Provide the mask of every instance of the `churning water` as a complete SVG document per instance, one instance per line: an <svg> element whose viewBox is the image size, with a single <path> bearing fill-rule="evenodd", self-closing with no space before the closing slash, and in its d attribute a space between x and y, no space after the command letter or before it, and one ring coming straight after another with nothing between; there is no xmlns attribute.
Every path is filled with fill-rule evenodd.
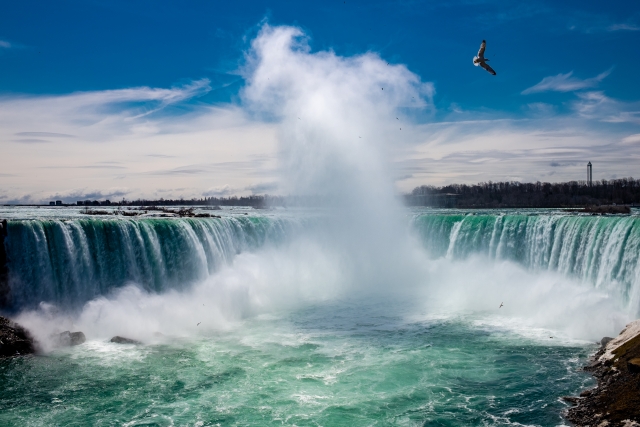
<svg viewBox="0 0 640 427"><path fill-rule="evenodd" d="M65 425L190 426L221 425L536 425L563 425L561 396L575 393L593 382L579 369L602 335L613 334L638 313L640 222L639 216L585 216L546 211L509 212L405 211L406 233L418 243L412 255L418 262L399 266L414 272L395 271L399 280L376 278L377 268L350 257L322 238L334 217L325 211L221 211L221 219L123 219L82 217L75 209L31 210L6 208L1 215L12 217L5 246L9 257L10 291L4 311L32 329L44 346L43 356L0 362L0 425ZM68 329L84 331L89 341L73 348L54 348L47 338L53 333ZM108 342L116 334L141 340L143 345L120 345Z"/></svg>

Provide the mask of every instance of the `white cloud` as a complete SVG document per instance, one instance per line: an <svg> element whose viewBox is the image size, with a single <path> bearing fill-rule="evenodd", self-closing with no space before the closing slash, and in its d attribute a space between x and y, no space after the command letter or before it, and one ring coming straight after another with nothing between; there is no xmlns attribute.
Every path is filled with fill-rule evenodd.
<svg viewBox="0 0 640 427"><path fill-rule="evenodd" d="M559 116L552 104L528 103L521 108L528 118L514 121L507 112L469 111L452 102L450 117L473 120L418 124L413 113L424 117L433 110L434 87L401 65L389 65L373 52L345 58L330 51L313 52L299 28L265 26L253 43L243 72L247 83L239 104L210 105L198 104L183 108L171 108L209 91L207 79L172 88L144 87L53 96L0 96L0 152L3 160L0 176L0 201L44 202L54 198L166 198L241 195L266 192L283 194L310 189L340 189L351 181L377 192L395 178L399 189L406 192L418 185L512 179L558 181L583 178L583 165L591 159L597 178L633 175L640 160L640 144L636 144L640 121L640 103L615 100L598 91L578 92L569 115ZM568 74L545 79L546 90L576 90L606 78L607 71L592 79L580 80Z"/></svg>
<svg viewBox="0 0 640 427"><path fill-rule="evenodd" d="M167 89L143 87L108 91L84 92L58 96L22 96L0 97L0 151L2 155L2 174L0 178L0 197L10 201L46 202L56 195L72 198L83 195L76 192L77 188L103 189L115 187L128 188L126 198L181 197L201 197L204 190L223 182L250 194L245 188L263 181L275 167L275 131L273 125L249 120L243 110L233 105L216 106L198 105L168 113L166 109L204 93L208 90L208 80L199 80L186 85ZM172 190L160 192L160 187ZM97 195L98 190L86 190Z"/></svg>
<svg viewBox="0 0 640 427"><path fill-rule="evenodd" d="M230 196L239 193L238 189L233 188L228 185L223 185L225 186L212 187L203 192L203 196L208 197L221 197Z"/></svg>
<svg viewBox="0 0 640 427"><path fill-rule="evenodd" d="M424 125L417 130L423 135L423 141L395 157L396 166L400 171L413 176L399 183L401 190L408 191L421 184L442 185L452 183L468 183L509 180L517 175L523 182L547 181L554 182L584 179L584 167L589 160L594 164L594 177L609 179L616 175L637 175L637 165L640 160L640 144L629 145L633 138L627 136L621 131L603 130L579 117L548 117L520 120L496 120Z"/></svg>
<svg viewBox="0 0 640 427"><path fill-rule="evenodd" d="M7 48L7 49L12 47L12 44L9 42L2 40L0 40L0 48Z"/></svg>
<svg viewBox="0 0 640 427"><path fill-rule="evenodd" d="M640 102L625 102L614 99L607 96L601 91L591 91L578 94L578 100L573 103L573 108L579 116L589 119L612 123L629 123L640 124Z"/></svg>
<svg viewBox="0 0 640 427"><path fill-rule="evenodd" d="M597 86L599 83L611 73L612 69L610 69L592 78L584 79L580 79L572 76L573 72L572 71L565 74L559 74L555 76L550 76L543 78L541 82L521 92L524 95L548 91L568 92Z"/></svg>
<svg viewBox="0 0 640 427"><path fill-rule="evenodd" d="M635 134L627 136L628 137L623 138L621 142L624 144L640 144L640 133L636 134Z"/></svg>
<svg viewBox="0 0 640 427"><path fill-rule="evenodd" d="M616 24L612 25L607 28L608 31L639 31L640 27L636 25L630 24L626 24L622 23L624 24Z"/></svg>

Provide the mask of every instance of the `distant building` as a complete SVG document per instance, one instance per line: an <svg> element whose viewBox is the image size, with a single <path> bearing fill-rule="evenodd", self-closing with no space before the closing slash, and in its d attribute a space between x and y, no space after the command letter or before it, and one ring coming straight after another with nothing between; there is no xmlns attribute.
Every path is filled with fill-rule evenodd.
<svg viewBox="0 0 640 427"><path fill-rule="evenodd" d="M92 204L91 200L85 200L84 203L85 206L91 206Z"/></svg>
<svg viewBox="0 0 640 427"><path fill-rule="evenodd" d="M54 201L50 201L49 204L51 206L55 206L56 202Z"/></svg>
<svg viewBox="0 0 640 427"><path fill-rule="evenodd" d="M81 206L84 205L84 201L77 201L77 205Z"/></svg>
<svg viewBox="0 0 640 427"><path fill-rule="evenodd" d="M587 167L587 185L590 187L592 187L592 163L590 162L588 162Z"/></svg>
<svg viewBox="0 0 640 427"><path fill-rule="evenodd" d="M56 202L55 200L55 205L58 206L62 206L62 201L58 200Z"/></svg>

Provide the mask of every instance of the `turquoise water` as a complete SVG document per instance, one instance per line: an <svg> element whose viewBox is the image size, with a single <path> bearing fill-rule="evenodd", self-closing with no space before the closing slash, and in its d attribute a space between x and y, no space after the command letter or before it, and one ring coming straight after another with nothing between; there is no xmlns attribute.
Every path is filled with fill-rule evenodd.
<svg viewBox="0 0 640 427"><path fill-rule="evenodd" d="M390 229L407 235L390 242L390 233L358 224L315 211L219 211L221 219L88 218L72 208L38 210L4 208L0 215L11 218L6 246L9 259L10 303L2 311L31 329L44 346L42 355L0 362L0 425L12 426L239 426L260 425L367 426L376 425L439 426L563 426L561 398L595 384L581 369L603 335L615 335L628 320L637 317L640 299L640 218L636 216L584 216L551 211L407 211L401 228ZM55 348L49 336L64 330L83 330L88 342L73 348ZM116 334L141 340L143 345L119 345L108 342Z"/></svg>
<svg viewBox="0 0 640 427"><path fill-rule="evenodd" d="M547 337L526 337L499 326L488 326L469 317L411 320L402 315L411 309L405 304L349 302L315 305L300 310L248 320L226 332L206 333L190 338L164 338L164 342L141 346L111 344L105 340L89 342L74 348L55 351L46 356L0 362L0 425L43 426L65 425L108 426L178 426L253 425L341 426L400 425L477 426L532 425L551 426L563 424L559 413L565 406L558 397L574 393L594 382L578 369L594 346L581 342L555 342Z"/></svg>

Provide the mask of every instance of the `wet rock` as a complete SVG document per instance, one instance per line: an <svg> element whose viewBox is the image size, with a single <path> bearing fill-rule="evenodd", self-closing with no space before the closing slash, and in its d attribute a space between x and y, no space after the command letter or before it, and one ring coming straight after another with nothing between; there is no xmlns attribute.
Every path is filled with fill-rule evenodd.
<svg viewBox="0 0 640 427"><path fill-rule="evenodd" d="M79 345L85 342L86 338L83 332L76 332L64 331L56 336L56 343L60 346L74 346Z"/></svg>
<svg viewBox="0 0 640 427"><path fill-rule="evenodd" d="M606 347L606 346L609 342L614 340L614 338L610 337L603 337L600 342L601 347Z"/></svg>
<svg viewBox="0 0 640 427"><path fill-rule="evenodd" d="M593 392L593 390L586 390L580 393L580 397L586 397L590 396Z"/></svg>
<svg viewBox="0 0 640 427"><path fill-rule="evenodd" d="M580 400L580 397L570 396L562 396L562 398L561 399L574 405L577 405Z"/></svg>
<svg viewBox="0 0 640 427"><path fill-rule="evenodd" d="M0 358L11 357L35 353L36 349L36 344L34 340L27 330L21 326L4 317L0 316Z"/></svg>
<svg viewBox="0 0 640 427"><path fill-rule="evenodd" d="M113 336L115 337L111 338L110 342L121 344L131 344L140 345L143 344L139 341L132 339L124 337L118 336Z"/></svg>
<svg viewBox="0 0 640 427"><path fill-rule="evenodd" d="M582 392L576 406L569 408L566 412L566 418L577 426L625 426L634 425L640 422L640 320L631 323L613 340L607 337L603 338L603 345L594 355L592 361L584 370L592 373L598 383L598 387Z"/></svg>

